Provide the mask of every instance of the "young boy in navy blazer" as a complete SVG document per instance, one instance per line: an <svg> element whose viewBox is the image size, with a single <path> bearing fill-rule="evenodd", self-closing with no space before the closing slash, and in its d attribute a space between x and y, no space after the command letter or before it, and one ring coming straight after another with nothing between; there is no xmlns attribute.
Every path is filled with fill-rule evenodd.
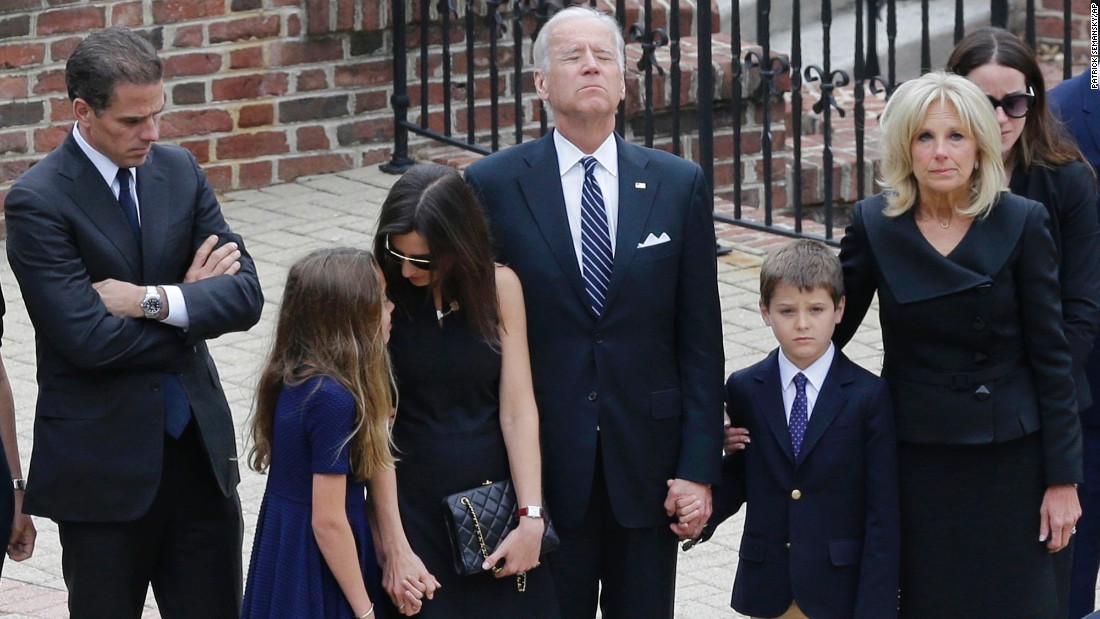
<svg viewBox="0 0 1100 619"><path fill-rule="evenodd" d="M897 616L899 557L899 520L894 419L886 382L849 361L830 341L844 310L843 274L839 260L823 243L799 239L770 254L762 264L760 311L781 346L761 362L732 374L726 383L729 420L722 484L715 497L713 527L748 504L731 607L751 617L880 619Z"/></svg>

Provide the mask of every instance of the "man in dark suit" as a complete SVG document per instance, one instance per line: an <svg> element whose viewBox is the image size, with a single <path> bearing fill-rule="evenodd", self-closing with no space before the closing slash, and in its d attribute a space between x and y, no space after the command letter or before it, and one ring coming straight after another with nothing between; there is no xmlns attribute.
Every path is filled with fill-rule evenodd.
<svg viewBox="0 0 1100 619"><path fill-rule="evenodd" d="M500 261L512 266L523 282L535 392L539 407L547 502L562 539L560 550L546 556L554 577L563 618L594 617L598 601L606 619L672 617L677 536L694 538L710 514L710 485L719 480L722 433L721 387L723 358L713 227L705 182L699 166L668 154L631 145L613 134L617 104L625 97L622 31L612 18L583 6L561 10L544 26L534 46L536 90L554 113L554 133L491 156L469 168L466 176L488 209ZM701 507L685 522L669 523L677 505L697 499Z"/></svg>
<svg viewBox="0 0 1100 619"><path fill-rule="evenodd" d="M799 239L768 255L761 268L760 312L781 346L759 363L732 374L727 383L727 406L733 426L747 429L753 443L731 453L723 462L723 481L714 499L714 512L704 537L748 501L748 506L731 606L752 617L885 619L898 616L899 513L893 409L886 382L851 362L830 343L834 328L844 315L843 274L838 258L822 243Z"/></svg>
<svg viewBox="0 0 1100 619"><path fill-rule="evenodd" d="M1094 610L1097 574L1100 569L1100 403L1094 401L1092 405L1079 411L1082 429L1084 461L1084 481L1077 486L1083 517L1080 521L1074 541L1073 563L1070 588L1069 617L1075 619ZM1092 72L1088 70L1060 84L1048 93L1052 111L1061 119L1076 141L1078 146L1096 173L1100 176L1100 91L1091 88ZM1085 372L1090 392L1100 395L1100 339L1085 364ZM1096 207L1100 210L1100 194Z"/></svg>
<svg viewBox="0 0 1100 619"><path fill-rule="evenodd" d="M75 48L66 65L66 81L77 123L67 140L15 182L5 201L8 257L36 332L39 390L25 511L56 520L63 549L62 564L72 617L139 618L150 582L163 617L236 618L240 603L242 521L236 487L239 480L232 418L205 340L228 332L247 330L259 320L263 300L253 261L225 222L213 192L193 156L182 148L156 145L158 119L165 102L160 59L148 41L123 28L112 28L92 33Z"/></svg>

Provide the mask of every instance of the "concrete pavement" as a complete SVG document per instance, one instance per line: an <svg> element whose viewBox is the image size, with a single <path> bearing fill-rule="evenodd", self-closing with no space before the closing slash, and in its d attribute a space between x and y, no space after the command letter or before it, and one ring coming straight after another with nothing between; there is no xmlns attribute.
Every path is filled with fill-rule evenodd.
<svg viewBox="0 0 1100 619"><path fill-rule="evenodd" d="M238 430L238 449L245 462L247 427L255 381L267 350L287 269L296 259L316 248L339 245L368 247L382 201L397 177L384 174L373 166L346 172L303 178L295 182L254 190L238 191L221 196L224 213L234 230L240 233L256 263L267 301L261 322L247 333L232 333L210 342ZM719 235L725 244L734 244L734 252L720 260L718 279L723 311L723 331L727 374L758 360L776 346L770 330L763 324L757 309L759 264L764 250L787 239L720 225ZM700 619L741 617L728 607L742 525L740 514L721 528L712 541L680 555L677 583L677 618ZM6 562L0 586L0 618L67 618L65 588L61 573L61 550L54 523L37 517L38 538L34 556L23 563ZM7 303L2 351L15 396L20 449L25 473L30 455L36 387L33 331L17 286L6 260L0 260L0 280ZM266 478L242 466L240 492L245 524L244 559L247 565ZM881 346L877 317L873 312L845 353L875 373L880 370ZM150 593L145 618L160 617Z"/></svg>

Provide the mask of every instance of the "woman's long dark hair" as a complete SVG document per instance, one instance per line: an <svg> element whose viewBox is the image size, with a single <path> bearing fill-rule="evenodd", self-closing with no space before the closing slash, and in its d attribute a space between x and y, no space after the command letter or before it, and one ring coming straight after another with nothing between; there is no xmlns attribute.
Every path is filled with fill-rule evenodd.
<svg viewBox="0 0 1100 619"><path fill-rule="evenodd" d="M383 267L391 297L399 308L406 312L413 304L425 302L424 291L410 284L401 274L402 263L390 255L386 248L387 237L416 232L427 242L432 262L430 290L438 288L445 308L453 301L457 301L460 309L454 316L460 317L486 341L495 346L499 344L499 314L492 244L488 222L479 201L457 171L449 167L436 164L418 164L409 169L393 186L382 206L374 242L374 256Z"/></svg>
<svg viewBox="0 0 1100 619"><path fill-rule="evenodd" d="M1045 82L1034 52L1022 41L1010 32L999 28L990 27L977 30L963 38L955 47L947 63L946 70L965 77L976 68L988 64L996 64L1020 71L1036 96L1022 133L1010 153L1004 153L1005 163L1017 165L1026 170L1033 165L1052 166L1085 159L1062 124L1052 116L1047 102Z"/></svg>

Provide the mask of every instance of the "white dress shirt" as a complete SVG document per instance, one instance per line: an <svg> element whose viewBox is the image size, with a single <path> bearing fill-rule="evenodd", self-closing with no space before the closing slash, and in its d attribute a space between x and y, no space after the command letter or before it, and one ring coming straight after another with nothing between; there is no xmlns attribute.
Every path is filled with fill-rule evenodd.
<svg viewBox="0 0 1100 619"><path fill-rule="evenodd" d="M806 388L807 404L807 421L811 416L819 393L831 366L835 353L834 345L830 342L829 347L817 360L804 370L800 369L787 359L782 350L779 350L778 359L780 378L780 383L783 389L783 396L786 418L789 425L791 412L797 389L794 383L794 377L800 372L806 376L807 380Z"/></svg>
<svg viewBox="0 0 1100 619"><path fill-rule="evenodd" d="M558 159L558 163L567 216L578 264L582 266L581 220L581 195L585 173L581 160L586 154L555 130L553 136ZM608 226L613 257L615 252L618 211L618 174L617 145L614 134L610 134L592 155L598 162L594 174L601 190L608 219Z"/></svg>
<svg viewBox="0 0 1100 619"><path fill-rule="evenodd" d="M117 200L120 190L120 185L117 179L117 175L120 167L89 144L79 130L79 123L75 123L73 129L74 138L80 148L90 160L99 172ZM161 284L166 296L169 311L167 317L161 322L180 328L187 329L189 325L189 318L184 297L178 286ZM136 207L139 226L141 221L141 212L140 203L137 196L137 168L129 168L133 182L130 186L130 193Z"/></svg>

